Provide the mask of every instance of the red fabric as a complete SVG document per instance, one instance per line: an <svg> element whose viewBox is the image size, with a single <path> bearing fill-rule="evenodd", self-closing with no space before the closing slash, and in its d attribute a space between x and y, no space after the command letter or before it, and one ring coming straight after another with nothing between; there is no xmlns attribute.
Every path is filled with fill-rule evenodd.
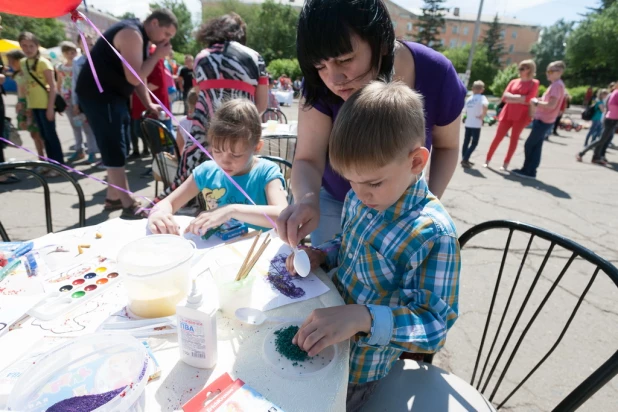
<svg viewBox="0 0 618 412"><path fill-rule="evenodd" d="M39 0L34 3L26 1L4 0L0 0L0 10L4 13L39 18L53 18L68 14L77 8L80 4L82 0Z"/></svg>
<svg viewBox="0 0 618 412"><path fill-rule="evenodd" d="M517 148L519 137L521 133L529 122L530 121L525 121L515 122L507 120L500 120L497 130L486 157L487 163L491 160L496 150L510 129L511 131L509 146L504 161L504 163L508 164Z"/></svg>
<svg viewBox="0 0 618 412"><path fill-rule="evenodd" d="M539 85L539 81L535 79L531 81L522 82L521 79L513 79L507 87L506 92L513 94L526 96L526 102L529 102L532 98L537 97ZM528 105L506 103L499 116L499 121L508 120L514 122L528 122L530 121Z"/></svg>
<svg viewBox="0 0 618 412"><path fill-rule="evenodd" d="M227 89L238 90L243 91L250 94L251 96L255 96L255 87L245 82L240 80L222 79L211 79L209 80L205 80L198 83L200 90L221 89Z"/></svg>
<svg viewBox="0 0 618 412"><path fill-rule="evenodd" d="M147 84L151 84L159 87L152 92L156 95L166 108L170 109L170 103L169 96L165 79L165 68L163 58L156 63L155 67L147 79ZM141 119L141 115L146 109L135 92L131 95L131 118L135 120Z"/></svg>
<svg viewBox="0 0 618 412"><path fill-rule="evenodd" d="M269 78L266 76L261 76L263 77L259 77L258 81L258 85L268 85L269 83Z"/></svg>
<svg viewBox="0 0 618 412"><path fill-rule="evenodd" d="M560 111L563 112L566 110L567 106L567 98L565 95L562 100Z"/></svg>

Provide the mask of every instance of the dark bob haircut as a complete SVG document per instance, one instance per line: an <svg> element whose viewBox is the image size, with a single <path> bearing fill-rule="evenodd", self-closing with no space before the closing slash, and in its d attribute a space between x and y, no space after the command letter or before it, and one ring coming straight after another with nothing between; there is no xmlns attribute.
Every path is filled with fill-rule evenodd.
<svg viewBox="0 0 618 412"><path fill-rule="evenodd" d="M224 43L228 41L236 41L244 45L246 44L246 25L241 16L233 12L210 20L202 25L196 36L197 41L209 47L218 43Z"/></svg>
<svg viewBox="0 0 618 412"><path fill-rule="evenodd" d="M395 33L389 13L383 0L306 0L299 17L297 33L297 53L299 64L304 76L304 95L307 105L312 106L320 97L332 102L340 101L338 97L328 90L322 81L315 66L324 60L352 52L351 35L356 34L370 45L372 56L371 61L372 69L378 70L378 78L388 81L392 78L394 59Z"/></svg>

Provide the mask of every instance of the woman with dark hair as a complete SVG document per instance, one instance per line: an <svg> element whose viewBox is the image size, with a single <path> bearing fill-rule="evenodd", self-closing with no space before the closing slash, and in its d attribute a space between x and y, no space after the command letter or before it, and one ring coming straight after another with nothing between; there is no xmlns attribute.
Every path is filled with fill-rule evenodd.
<svg viewBox="0 0 618 412"><path fill-rule="evenodd" d="M383 0L307 0L300 14L297 32L297 52L299 63L305 77L303 91L304 99L299 110L298 135L292 178L295 203L283 212L278 221L278 232L283 240L294 246L310 232L314 246L329 240L341 230L340 220L344 197L350 188L349 183L331 169L327 151L332 126L341 106L352 94L371 81L377 79L403 81L424 97L426 129L426 147L432 151L429 175L429 188L438 198L442 195L456 167L458 159L460 118L466 91L450 61L438 52L417 43L396 40L391 18Z"/></svg>
<svg viewBox="0 0 618 412"><path fill-rule="evenodd" d="M206 22L197 33L197 39L206 46L196 57L194 65L194 77L199 89L199 95L193 119L191 134L205 147L207 146L206 133L211 118L218 108L228 99L245 98L254 101L260 113L266 110L268 102L268 78L263 58L255 51L245 46L246 40L246 26L239 14L231 13ZM176 178L170 187L158 197L157 201L163 199L176 188L180 186L198 165L209 159L191 139L187 139L180 161Z"/></svg>

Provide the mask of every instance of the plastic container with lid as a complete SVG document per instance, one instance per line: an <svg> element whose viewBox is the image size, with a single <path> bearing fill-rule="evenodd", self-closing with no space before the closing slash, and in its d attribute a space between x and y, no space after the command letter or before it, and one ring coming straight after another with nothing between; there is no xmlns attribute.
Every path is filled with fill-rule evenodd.
<svg viewBox="0 0 618 412"><path fill-rule="evenodd" d="M191 241L177 235L152 235L133 241L122 248L118 255L117 261L121 270L125 275L125 285L129 299L128 306L131 313L139 317L148 318L167 317L175 314L177 304L187 297L191 285L190 276L191 266L196 249L196 245Z"/></svg>
<svg viewBox="0 0 618 412"><path fill-rule="evenodd" d="M9 397L8 406L10 411L31 412L56 411L86 411L95 410L99 412L145 412L145 389L148 379L149 356L146 349L141 342L129 335L92 334L73 340L69 343L51 350L34 363L19 379Z"/></svg>

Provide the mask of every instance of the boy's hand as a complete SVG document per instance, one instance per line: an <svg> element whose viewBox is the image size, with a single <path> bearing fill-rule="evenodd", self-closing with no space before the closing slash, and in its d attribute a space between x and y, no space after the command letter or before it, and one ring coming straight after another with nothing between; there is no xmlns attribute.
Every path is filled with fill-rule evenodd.
<svg viewBox="0 0 618 412"><path fill-rule="evenodd" d="M148 219L148 223L150 231L154 234L169 234L180 235L179 229L181 229L175 221L172 214L161 211L155 211L149 215Z"/></svg>
<svg viewBox="0 0 618 412"><path fill-rule="evenodd" d="M199 214L198 217L193 220L186 229L185 233L190 232L198 236L202 236L210 229L221 225L229 220L230 220L232 212L232 205L225 205L210 211L206 211Z"/></svg>
<svg viewBox="0 0 618 412"><path fill-rule="evenodd" d="M346 340L360 332L369 333L371 328L371 316L369 311L366 306L354 304L355 305L346 305L314 310L305 321L291 342L297 345L311 356L315 356L327 347Z"/></svg>
<svg viewBox="0 0 618 412"><path fill-rule="evenodd" d="M307 254L309 258L311 265L311 271L316 269L326 262L326 253L312 249L300 247L299 248L304 250ZM295 253L292 253L287 257L286 262L286 268L290 274L295 275L297 274L293 264L294 257Z"/></svg>

